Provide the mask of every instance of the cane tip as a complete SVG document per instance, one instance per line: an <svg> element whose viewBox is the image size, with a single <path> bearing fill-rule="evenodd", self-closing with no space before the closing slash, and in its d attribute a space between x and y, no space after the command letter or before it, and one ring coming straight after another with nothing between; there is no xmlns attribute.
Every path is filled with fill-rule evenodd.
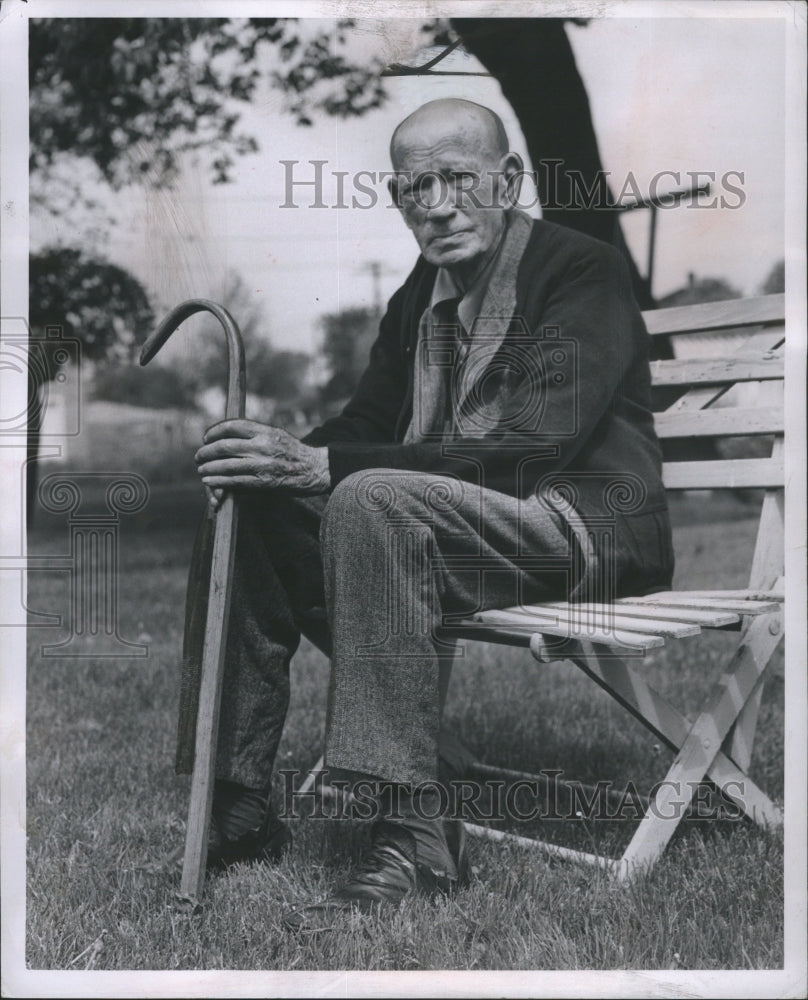
<svg viewBox="0 0 808 1000"><path fill-rule="evenodd" d="M181 912L186 914L195 916L201 914L203 910L203 906L198 897L180 892L176 892L174 896L174 904L176 909Z"/></svg>
<svg viewBox="0 0 808 1000"><path fill-rule="evenodd" d="M153 336L144 343L139 355L139 364L143 366L147 365L154 356L156 350Z"/></svg>

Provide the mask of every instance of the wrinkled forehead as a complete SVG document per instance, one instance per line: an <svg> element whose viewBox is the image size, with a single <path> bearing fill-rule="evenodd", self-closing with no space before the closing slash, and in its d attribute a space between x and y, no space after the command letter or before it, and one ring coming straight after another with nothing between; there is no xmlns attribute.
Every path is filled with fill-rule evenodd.
<svg viewBox="0 0 808 1000"><path fill-rule="evenodd" d="M500 156L493 130L473 116L455 115L454 120L440 119L432 117L414 118L405 122L394 135L391 144L391 158L394 169L404 171L438 170L450 165L473 167L479 170L488 167L492 169L497 166Z"/></svg>

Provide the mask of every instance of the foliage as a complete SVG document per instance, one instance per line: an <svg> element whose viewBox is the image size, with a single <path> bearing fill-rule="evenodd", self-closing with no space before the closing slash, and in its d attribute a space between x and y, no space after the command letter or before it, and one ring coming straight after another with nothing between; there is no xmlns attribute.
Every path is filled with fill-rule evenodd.
<svg viewBox="0 0 808 1000"><path fill-rule="evenodd" d="M98 399L158 409L175 408L194 408L193 392L186 379L174 369L154 363L146 368L133 364L122 366L110 366L98 372L93 381L93 396Z"/></svg>
<svg viewBox="0 0 808 1000"><path fill-rule="evenodd" d="M263 50L274 45L277 59L270 79L287 96L287 106L300 124L309 124L312 106L343 117L361 114L382 102L383 94L375 62L353 63L343 52L352 20L326 21L308 38L293 19L134 18L63 18L31 20L29 42L31 171L46 175L63 155L90 158L113 189L138 179L163 187L176 177L182 152L203 152L217 182L228 181L235 156L258 150L256 137L237 130L242 109L254 96L262 76ZM312 99L312 90L318 81L329 81L328 93Z"/></svg>
<svg viewBox="0 0 808 1000"><path fill-rule="evenodd" d="M312 125L312 112L321 110L330 115L344 118L359 116L381 105L386 96L380 73L384 67L380 60L374 59L361 63L351 63L339 49L345 46L349 31L356 24L352 19L339 20L333 33L322 32L305 42L291 38L288 51L281 47L281 58L290 58L293 52L299 53L293 65L285 72L273 72L272 80L288 97L288 107L299 125ZM339 81L339 86L334 86L334 81Z"/></svg>
<svg viewBox="0 0 808 1000"><path fill-rule="evenodd" d="M244 343L248 391L285 402L299 396L303 390L303 382L311 359L306 353L288 350L278 351L273 348L266 335L267 323L262 304L255 297L240 275L231 271L226 274L220 291L214 297L232 316L239 328ZM222 385L227 364L227 351L226 342L218 322L206 316L197 340L192 362L195 369L190 375L198 388Z"/></svg>
<svg viewBox="0 0 808 1000"><path fill-rule="evenodd" d="M121 268L104 261L88 257L80 250L69 248L49 248L31 257L29 275L29 317L32 328L39 332L47 325L61 326L65 336L78 338L82 346L82 357L96 361L128 360L134 349L152 329L154 318L147 294L137 279Z"/></svg>
<svg viewBox="0 0 808 1000"><path fill-rule="evenodd" d="M378 333L378 317L375 311L367 308L351 308L338 313L324 315L322 322L324 330L323 353L329 366L330 376L322 391L324 401L331 402L345 399L351 395L367 365L370 348Z"/></svg>
<svg viewBox="0 0 808 1000"><path fill-rule="evenodd" d="M253 368L265 363L265 356L272 351L267 339L266 329L267 323L262 306L253 294L242 277L234 271L227 271L219 288L211 292L210 297L228 311L238 326L244 343L246 367L249 390L255 391L252 376ZM188 357L189 375L199 387L223 386L228 354L226 341L220 323L208 314L201 314L200 329L194 340L194 352Z"/></svg>
<svg viewBox="0 0 808 1000"><path fill-rule="evenodd" d="M311 360L310 356L304 352L285 350L276 351L264 343L264 350L254 357L248 371L248 385L250 390L260 395L270 397L280 402L290 402L297 399L303 391L303 382Z"/></svg>

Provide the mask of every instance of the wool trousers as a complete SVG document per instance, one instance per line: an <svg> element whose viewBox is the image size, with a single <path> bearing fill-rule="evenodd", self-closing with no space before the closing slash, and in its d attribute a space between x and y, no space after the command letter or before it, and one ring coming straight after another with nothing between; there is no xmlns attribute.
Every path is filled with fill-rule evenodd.
<svg viewBox="0 0 808 1000"><path fill-rule="evenodd" d="M325 496L297 497L275 493L240 494L238 533L217 753L217 776L252 787L268 788L289 702L289 666L303 632L331 658L325 741L326 766L392 781L416 784L437 779L439 728L439 664L452 648L441 636L441 626L487 608L563 598L568 588L571 542L564 521L534 498L522 500L448 477L375 468L348 476Z"/></svg>

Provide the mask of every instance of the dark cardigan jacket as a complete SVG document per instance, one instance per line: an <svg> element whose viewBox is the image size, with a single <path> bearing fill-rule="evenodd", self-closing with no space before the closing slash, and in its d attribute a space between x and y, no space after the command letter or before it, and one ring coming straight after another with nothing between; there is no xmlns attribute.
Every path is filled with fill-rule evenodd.
<svg viewBox="0 0 808 1000"><path fill-rule="evenodd" d="M513 316L488 338L488 350L465 380L477 380L479 391L463 392L466 400L453 438L402 443L412 416L414 363L420 318L429 302L437 270L422 258L389 303L365 373L343 412L312 431L304 440L312 446L327 446L332 486L354 472L375 468L419 471L454 476L523 499L537 492L563 505L568 502L592 534L601 560L600 529L606 521L616 525L614 593L637 593L669 588L673 562L659 447L651 413L647 331L631 291L628 271L619 253L600 241L543 221L534 221L515 279ZM594 591L578 582L576 597Z"/></svg>

